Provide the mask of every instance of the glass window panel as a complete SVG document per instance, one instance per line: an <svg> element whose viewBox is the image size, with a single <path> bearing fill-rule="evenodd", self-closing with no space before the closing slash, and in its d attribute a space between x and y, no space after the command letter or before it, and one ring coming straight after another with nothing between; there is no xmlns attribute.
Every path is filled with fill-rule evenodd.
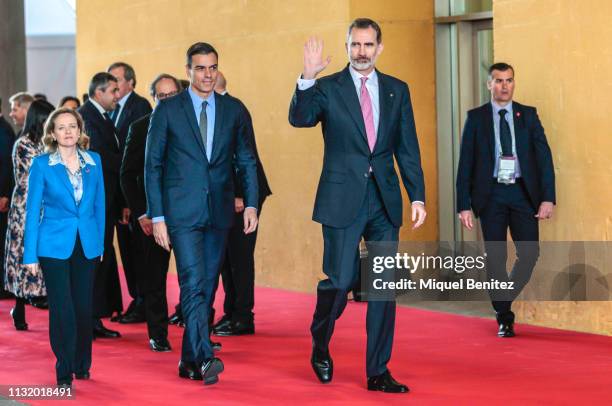
<svg viewBox="0 0 612 406"><path fill-rule="evenodd" d="M450 0L451 4L451 15L459 15L475 13L479 12L492 11L492 0Z"/></svg>
<svg viewBox="0 0 612 406"><path fill-rule="evenodd" d="M479 104L482 104L490 100L490 94L486 82L488 78L488 68L493 62L493 30L489 29L484 30L479 30L477 33L477 55L478 59L477 63L479 91Z"/></svg>

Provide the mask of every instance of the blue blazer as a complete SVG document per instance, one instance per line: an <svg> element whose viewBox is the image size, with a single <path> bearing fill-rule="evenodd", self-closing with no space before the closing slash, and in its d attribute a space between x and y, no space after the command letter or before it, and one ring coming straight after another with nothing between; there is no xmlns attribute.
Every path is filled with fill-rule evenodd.
<svg viewBox="0 0 612 406"><path fill-rule="evenodd" d="M86 166L82 169L83 183L83 194L79 205L77 206L74 197L74 190L67 174L65 166L61 164L49 165L49 153L34 158L29 174L26 210L25 236L23 264L38 263L38 257L47 257L59 259L68 259L73 251L78 230L85 257L91 259L102 256L104 245L105 211L105 194L101 160L97 153L80 151L92 159L86 159Z"/></svg>

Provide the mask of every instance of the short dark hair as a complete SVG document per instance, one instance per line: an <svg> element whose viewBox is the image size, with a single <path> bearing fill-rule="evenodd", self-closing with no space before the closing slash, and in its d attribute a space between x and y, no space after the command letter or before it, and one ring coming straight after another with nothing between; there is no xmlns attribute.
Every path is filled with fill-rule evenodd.
<svg viewBox="0 0 612 406"><path fill-rule="evenodd" d="M382 43L382 32L380 26L374 20L367 18L356 18L350 25L348 29L347 36L347 41L351 34L351 32L354 28L361 29L373 28L375 30L378 44Z"/></svg>
<svg viewBox="0 0 612 406"><path fill-rule="evenodd" d="M489 78L491 78L492 72L495 70L503 72L511 69L514 76L514 69L510 64L503 62L498 62L491 65L488 70L488 74Z"/></svg>
<svg viewBox="0 0 612 406"><path fill-rule="evenodd" d="M124 62L115 62L108 67L107 71L109 74L111 70L118 68L123 68L124 70L124 77L126 81L133 81L133 86L135 89L136 85L136 77L135 72L132 66Z"/></svg>
<svg viewBox="0 0 612 406"><path fill-rule="evenodd" d="M178 80L178 79L171 75L169 74L163 73L159 75L153 80L153 81L150 86L150 94L154 99L156 95L156 86L158 82L164 79L168 79L173 81L177 90L177 91L181 91L183 88Z"/></svg>
<svg viewBox="0 0 612 406"><path fill-rule="evenodd" d="M200 54L205 55L212 53L218 58L218 54L214 47L207 43L201 42L197 42L189 47L186 53L186 60L187 66L191 67L192 60L192 56Z"/></svg>
<svg viewBox="0 0 612 406"><path fill-rule="evenodd" d="M117 79L109 73L105 72L100 72L95 74L91 80L88 90L88 97L94 97L96 89L100 89L103 91L105 91L110 81L117 83Z"/></svg>
<svg viewBox="0 0 612 406"><path fill-rule="evenodd" d="M39 143L44 134L44 126L47 119L54 110L54 106L43 100L36 100L31 103L27 113L24 125L23 132L32 142Z"/></svg>
<svg viewBox="0 0 612 406"><path fill-rule="evenodd" d="M77 97L73 96L64 96L60 101L59 103L59 107L63 107L64 104L69 101L73 101L77 104L77 108L81 106L81 102L80 101Z"/></svg>
<svg viewBox="0 0 612 406"><path fill-rule="evenodd" d="M190 82L189 81L184 79L180 79L179 82L180 83L183 90L189 88L190 84Z"/></svg>
<svg viewBox="0 0 612 406"><path fill-rule="evenodd" d="M37 100L43 100L47 101L47 96L45 94L41 93L35 93L33 96L34 99Z"/></svg>

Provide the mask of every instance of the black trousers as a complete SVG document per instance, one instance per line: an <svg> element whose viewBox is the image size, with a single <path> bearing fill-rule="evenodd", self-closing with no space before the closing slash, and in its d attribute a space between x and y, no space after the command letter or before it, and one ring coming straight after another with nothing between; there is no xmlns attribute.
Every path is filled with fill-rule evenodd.
<svg viewBox="0 0 612 406"><path fill-rule="evenodd" d="M497 314L498 322L509 323L514 322L514 315L511 309L512 302L520 293L529 280L539 256L539 247L537 243L539 239L539 231L538 220L535 216L538 212L532 207L523 183L520 179L515 184L507 185L495 182L489 202L480 214L480 220L488 259L487 264L488 278L492 278L502 281L513 281L515 289L511 292L505 291L490 292L492 299L492 304ZM516 248L517 259L509 276L506 270L507 258L507 248L505 244L500 244L495 242L506 242L508 229L509 229Z"/></svg>
<svg viewBox="0 0 612 406"><path fill-rule="evenodd" d="M139 291L138 280L138 275L141 270L139 269L143 262L143 258L139 254L140 252L137 231L134 231L132 224L121 224L117 222L115 225L116 229L119 252L129 294L133 300L142 301L142 296Z"/></svg>
<svg viewBox="0 0 612 406"><path fill-rule="evenodd" d="M87 259L84 255L79 236L77 235L75 246L69 259L59 259L40 256L39 260L46 284L49 307L49 331L51 347L57 359L56 366L56 375L58 382L65 383L72 381L72 373L83 373L89 371L92 361L92 317L93 275L99 258Z"/></svg>
<svg viewBox="0 0 612 406"><path fill-rule="evenodd" d="M385 210L376 180L369 178L367 192L358 216L352 224L345 228L334 228L323 225L324 252L323 263L323 271L328 278L319 282L317 289L317 303L311 327L314 351L327 355L329 345L336 321L341 315L347 304L347 294L354 286L359 270L359 244L362 237L367 241L398 241L399 229L392 224ZM387 364L390 360L394 333L396 304L394 300L384 301L370 300L368 304L366 321L367 337L366 372L368 377L383 374L387 369Z"/></svg>
<svg viewBox="0 0 612 406"><path fill-rule="evenodd" d="M109 210L107 206L105 221L104 250L103 260L96 269L94 276L94 297L93 304L94 310L93 315L95 319L111 316L113 312L122 312L122 301L116 256L113 242L116 211L112 208Z"/></svg>
<svg viewBox="0 0 612 406"><path fill-rule="evenodd" d="M224 301L224 314L234 322L253 323L255 269L254 256L258 230L250 234L244 234L244 221L243 212L235 214L234 225L230 230L228 238L228 244L224 262L221 269L222 282L225 294ZM258 216L261 216L264 201L259 202Z"/></svg>
<svg viewBox="0 0 612 406"><path fill-rule="evenodd" d="M158 339L163 338L167 338L168 332L168 309L166 291L166 281L170 257L170 253L157 244L152 236L146 236L142 230L137 219L132 222L133 232L136 241L134 253L136 253L138 258L142 258L142 263L136 267L137 273L137 281L139 293L142 295L145 315L149 337Z"/></svg>

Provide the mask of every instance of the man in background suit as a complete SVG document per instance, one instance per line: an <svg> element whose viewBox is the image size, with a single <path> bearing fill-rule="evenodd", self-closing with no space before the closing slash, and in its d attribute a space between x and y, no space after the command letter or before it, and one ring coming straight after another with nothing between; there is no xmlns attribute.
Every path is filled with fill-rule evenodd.
<svg viewBox="0 0 612 406"><path fill-rule="evenodd" d="M13 178L12 155L12 150L15 139L15 135L12 127L4 117L1 110L2 101L0 98L0 298L7 298L13 296L4 289L4 256L5 240L7 228L7 217L11 199L14 180Z"/></svg>
<svg viewBox="0 0 612 406"><path fill-rule="evenodd" d="M137 323L145 321L143 298L139 291L137 274L141 272L138 268L143 266L144 258L137 256L139 250L135 243L137 239L132 231L129 218L131 213L122 193L117 193L117 199L116 206L121 209L121 216L116 223L117 237L120 255L129 293L132 299L125 313L116 319L121 323ZM115 62L108 67L107 72L117 78L119 93L119 99L115 108L110 114L112 120L116 128L120 146L120 150L123 155L130 125L135 121L152 112L150 104L146 99L135 92L136 82L135 72L131 65L124 62Z"/></svg>
<svg viewBox="0 0 612 406"><path fill-rule="evenodd" d="M147 216L146 197L144 183L144 170L146 138L151 116L148 114L132 123L129 130L121 168L121 187L132 214L131 219L137 250L135 252L142 262L138 265L137 284L143 299L144 314L147 325L150 349L157 352L166 352L171 350L170 344L167 338L168 334L168 320L166 290L166 282L170 253L157 244L152 235L152 220ZM177 79L167 74L161 74L151 83L151 95L157 104L161 100L174 96L180 92L181 88Z"/></svg>
<svg viewBox="0 0 612 406"><path fill-rule="evenodd" d="M94 307L94 338L120 338L120 333L104 327L100 318L111 316L113 312L122 312L122 302L116 257L113 242L115 220L118 215L118 209L116 205L119 188L119 172L122 158L119 141L109 113L115 109L118 98L118 89L117 80L112 74L101 72L94 75L88 89L89 99L77 110L84 120L85 132L90 138L90 149L100 154L103 168L105 194L106 216L104 250L103 258L96 270L94 277L94 295L93 299Z"/></svg>
<svg viewBox="0 0 612 406"><path fill-rule="evenodd" d="M240 182L240 175L237 170L234 177L235 193L235 218L234 225L229 232L227 249L221 272L225 296L223 305L224 315L213 328L214 334L221 336L243 335L254 334L254 287L255 277L254 254L258 230L245 235L241 220L244 209L244 197L243 188ZM245 115L247 119L247 134L256 159L259 198L258 207L258 215L260 219L264 201L271 193L257 150L251 116L246 107L239 99L233 98L243 106ZM219 94L231 97L226 90L227 82L222 72L218 72L215 90ZM215 315L213 309L210 316Z"/></svg>
<svg viewBox="0 0 612 406"><path fill-rule="evenodd" d="M13 122L16 127L19 128L19 132L16 134L16 138L18 138L22 135L21 132L24 126L25 121L29 108L31 104L34 100L33 96L27 93L23 92L19 92L10 97L9 101L11 108L9 115Z"/></svg>
<svg viewBox="0 0 612 406"><path fill-rule="evenodd" d="M319 282L317 289L317 303L311 327L313 346L311 365L321 383L330 383L333 376L333 363L328 348L336 321L346 307L348 291L353 288L358 273L359 245L362 236L366 241L397 241L402 220L403 203L398 178L394 168L395 156L404 185L412 202L412 218L415 228L423 224L426 214L424 205L425 191L419 148L408 87L404 82L375 70L375 63L383 48L380 26L372 19L358 18L349 26L346 45L350 65L341 71L315 81L315 77L330 63L330 57L323 61L323 42L311 37L304 47L304 68L290 105L289 120L294 127L313 127L321 123L325 142L323 166L315 203L313 219L322 224L324 244L323 271L328 278ZM391 355L395 320L395 301L370 300L368 304L366 369L368 390L402 393L408 392L407 386L397 383L386 367Z"/></svg>
<svg viewBox="0 0 612 406"><path fill-rule="evenodd" d="M487 265L488 277L503 281L514 281L514 292L490 291L498 325L498 337L514 337L514 314L511 309L512 302L529 280L539 255L539 231L538 220L551 218L555 201L555 177L552 156L544 131L535 108L512 101L515 84L513 67L505 63L496 63L490 67L487 85L491 93L491 101L468 112L463 132L456 185L457 189L457 208L461 222L470 231L473 227L472 209L480 221L488 259ZM517 248L517 259L509 276L506 271L507 253L506 244L508 228Z"/></svg>

